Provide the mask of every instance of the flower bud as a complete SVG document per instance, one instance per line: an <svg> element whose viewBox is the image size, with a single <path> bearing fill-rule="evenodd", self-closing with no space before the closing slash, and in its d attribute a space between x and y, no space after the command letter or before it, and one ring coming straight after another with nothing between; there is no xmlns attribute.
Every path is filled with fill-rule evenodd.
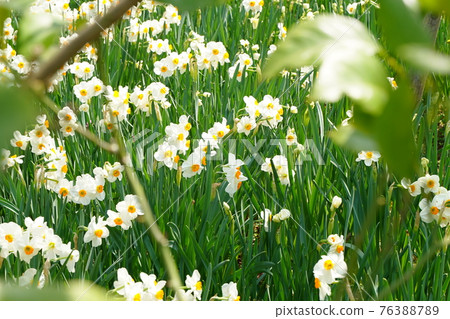
<svg viewBox="0 0 450 319"><path fill-rule="evenodd" d="M338 209L341 206L342 202L342 198L338 197L339 196L334 196L332 200L332 206L334 209Z"/></svg>

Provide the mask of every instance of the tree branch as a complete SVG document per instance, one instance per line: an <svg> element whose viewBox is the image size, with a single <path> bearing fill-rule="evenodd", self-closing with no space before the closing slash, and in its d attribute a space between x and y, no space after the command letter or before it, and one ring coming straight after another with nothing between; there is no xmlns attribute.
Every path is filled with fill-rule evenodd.
<svg viewBox="0 0 450 319"><path fill-rule="evenodd" d="M123 15L132 7L142 0L120 0L120 2L101 17L96 18L94 22L87 26L79 32L77 37L70 41L69 44L60 49L53 58L49 59L47 63L41 66L37 73L30 76L31 79L40 81L47 85L54 74L71 58L87 43L92 42L99 38L102 32L109 27L122 18Z"/></svg>

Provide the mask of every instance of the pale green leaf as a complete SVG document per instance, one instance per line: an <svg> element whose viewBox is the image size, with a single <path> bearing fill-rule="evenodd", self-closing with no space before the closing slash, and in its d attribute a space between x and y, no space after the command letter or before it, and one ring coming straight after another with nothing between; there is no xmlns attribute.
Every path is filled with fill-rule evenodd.
<svg viewBox="0 0 450 319"><path fill-rule="evenodd" d="M314 84L312 92L312 99L318 99L328 102L336 102L345 95L351 98L363 108L365 112L376 115L381 113L388 98L389 84L386 77L385 71L381 63L375 56L363 55L353 51L342 50L336 52L332 55L328 56L321 66L317 80Z"/></svg>
<svg viewBox="0 0 450 319"><path fill-rule="evenodd" d="M443 74L450 74L450 57L446 55L440 53L431 48L418 44L408 44L398 48L397 53L402 57L405 62L407 62L419 70L433 72Z"/></svg>
<svg viewBox="0 0 450 319"><path fill-rule="evenodd" d="M280 44L277 50L270 58L265 66L264 73L267 78L275 75L284 68L299 68L303 66L315 65L319 65L327 58L341 52L347 52L352 51L364 55L374 55L379 49L378 44L363 24L359 21L353 18L341 16L322 15L311 21L302 22L289 30L286 40Z"/></svg>

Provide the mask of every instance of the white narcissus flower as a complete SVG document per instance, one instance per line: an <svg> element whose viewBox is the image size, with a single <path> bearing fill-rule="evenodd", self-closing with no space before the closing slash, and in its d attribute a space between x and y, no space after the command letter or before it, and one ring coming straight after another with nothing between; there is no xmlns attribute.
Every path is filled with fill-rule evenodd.
<svg viewBox="0 0 450 319"><path fill-rule="evenodd" d="M425 194L427 194L431 192L433 193L437 193L439 189L440 184L439 183L439 176L437 175L431 175L427 174L424 176L419 178L418 181L423 189Z"/></svg>
<svg viewBox="0 0 450 319"><path fill-rule="evenodd" d="M87 174L80 175L82 176L77 176L75 184L71 190L71 198L74 203L80 204L85 206L90 204L91 200L93 199L96 194L95 183L95 179L91 175Z"/></svg>
<svg viewBox="0 0 450 319"><path fill-rule="evenodd" d="M237 159L233 153L229 153L228 160L228 164L223 167L223 171L226 175L226 177L228 184L225 190L230 196L233 196L235 192L239 189L244 181L248 180L248 178L242 174L241 169L240 171L241 166L246 164L241 160Z"/></svg>
<svg viewBox="0 0 450 319"><path fill-rule="evenodd" d="M344 260L343 254L330 253L330 254L321 257L321 258L316 264L313 270L315 278L318 278L325 283L330 284L334 282L339 278L344 278L347 272L347 266Z"/></svg>
<svg viewBox="0 0 450 319"><path fill-rule="evenodd" d="M319 289L319 297L322 302L324 300L326 296L330 296L331 294L331 288L327 282L325 281L320 277L315 277L315 279L314 284L316 289Z"/></svg>
<svg viewBox="0 0 450 319"><path fill-rule="evenodd" d="M14 138L10 140L10 142L13 147L17 147L23 150L26 150L26 148L30 139L28 136L24 135L22 135L19 131L15 131L14 134Z"/></svg>
<svg viewBox="0 0 450 319"><path fill-rule="evenodd" d="M164 144L159 145L158 150L155 152L154 157L156 161L164 163L165 166L176 169L176 165L178 162L179 157L177 157L177 148L173 145L168 144L170 143L164 142L162 143Z"/></svg>
<svg viewBox="0 0 450 319"><path fill-rule="evenodd" d="M87 243L92 242L92 246L95 247L100 246L102 243L102 239L106 239L109 235L109 231L106 227L106 221L103 220L103 217L98 217L98 218L97 222L95 216L93 216L88 226L88 230L84 236L84 243Z"/></svg>
<svg viewBox="0 0 450 319"><path fill-rule="evenodd" d="M111 210L108 210L107 213L108 217L106 221L109 227L113 227L120 226L122 229L127 230L132 226L130 213L124 214L115 212Z"/></svg>
<svg viewBox="0 0 450 319"><path fill-rule="evenodd" d="M359 3L357 2L349 4L348 4L346 9L349 14L354 15L356 13L357 7Z"/></svg>
<svg viewBox="0 0 450 319"><path fill-rule="evenodd" d="M133 278L129 275L127 269L125 268L121 268L117 270L117 278L118 278L113 284L114 288L118 294L122 295L122 297L125 293L125 287L133 285L135 282Z"/></svg>
<svg viewBox="0 0 450 319"><path fill-rule="evenodd" d="M13 222L6 223L0 224L0 257L5 258L10 254L16 255L18 248L18 242L23 235L23 231L21 227L17 224Z"/></svg>
<svg viewBox="0 0 450 319"><path fill-rule="evenodd" d="M436 220L436 217L439 213L439 209L435 206L432 210L431 203L427 200L429 199L423 198L419 203L419 208L421 209L420 216L423 222L427 223L431 223L434 220Z"/></svg>
<svg viewBox="0 0 450 319"><path fill-rule="evenodd" d="M166 284L166 281L159 281L159 283L156 279L156 275L152 274L149 275L142 272L141 271L140 277L144 286L145 294L145 299L148 300L155 301L159 301L163 300L164 295L164 291L162 290Z"/></svg>
<svg viewBox="0 0 450 319"><path fill-rule="evenodd" d="M104 166L104 170L106 171L106 176L105 178L111 183L115 182L117 179L121 181L123 176L122 172L124 171L125 167L118 162L116 162L112 165L108 162L106 162Z"/></svg>
<svg viewBox="0 0 450 319"><path fill-rule="evenodd" d="M188 289L185 293L192 294L196 300L201 300L202 288L202 282L200 281L201 277L200 274L196 268L191 276L187 275L186 278L185 283Z"/></svg>
<svg viewBox="0 0 450 319"><path fill-rule="evenodd" d="M75 265L77 261L78 263L79 257L79 251L77 250L72 250L71 248L71 244L70 242L67 244L62 244L59 249L59 253L60 263L62 265L66 264L67 269L70 273L74 273L75 271Z"/></svg>
<svg viewBox="0 0 450 319"><path fill-rule="evenodd" d="M18 279L19 287L27 287L32 285L34 281L34 276L36 275L37 271L37 270L33 268L28 268Z"/></svg>
<svg viewBox="0 0 450 319"><path fill-rule="evenodd" d="M128 219L132 220L136 219L139 215L143 215L142 208L136 195L126 195L123 201L119 202L116 206L116 210L122 215L125 221L128 217Z"/></svg>
<svg viewBox="0 0 450 319"><path fill-rule="evenodd" d="M222 297L229 301L240 301L240 297L238 293L237 286L237 284L233 282L229 282L231 283L226 283L222 285L221 290L222 288Z"/></svg>
<svg viewBox="0 0 450 319"><path fill-rule="evenodd" d="M290 146L294 144L297 144L297 136L294 129L290 128L289 128L287 132L286 139L286 143L289 147Z"/></svg>
<svg viewBox="0 0 450 319"><path fill-rule="evenodd" d="M202 165L202 155L198 152L194 152L183 162L182 167L183 177L188 178L192 177L198 174L200 174L204 167Z"/></svg>
<svg viewBox="0 0 450 319"><path fill-rule="evenodd" d="M334 196L332 199L332 206L334 209L338 209L341 206L342 202L342 198L338 196Z"/></svg>
<svg viewBox="0 0 450 319"><path fill-rule="evenodd" d="M367 166L371 166L373 162L378 162L378 160L381 156L379 152L375 151L362 151L358 153L358 157L356 160L357 162L362 161L364 161L364 164Z"/></svg>
<svg viewBox="0 0 450 319"><path fill-rule="evenodd" d="M62 242L61 238L57 235L55 235L53 229L48 229L48 230L45 235L45 238L43 238L43 257L47 259L53 260L57 258L58 253L62 244Z"/></svg>
<svg viewBox="0 0 450 319"><path fill-rule="evenodd" d="M30 240L30 236L28 232L24 232L23 235L19 239L17 243L17 249L19 253L20 260L24 261L29 264L32 258L38 254L40 252L41 248L39 244L40 240L39 238L31 238Z"/></svg>
<svg viewBox="0 0 450 319"><path fill-rule="evenodd" d="M141 301L145 300L144 295L145 294L143 284L142 282L136 282L138 283L133 283L124 287L124 297L125 297L127 301Z"/></svg>
<svg viewBox="0 0 450 319"><path fill-rule="evenodd" d="M411 183L409 179L405 178L404 177L401 181L402 186L409 191L410 195L415 197L416 196L421 194L422 186L420 182L418 181Z"/></svg>
<svg viewBox="0 0 450 319"><path fill-rule="evenodd" d="M245 133L246 136L248 136L252 130L256 127L256 124L255 119L248 116L245 116L241 118L237 124L237 132L240 133Z"/></svg>
<svg viewBox="0 0 450 319"><path fill-rule="evenodd" d="M252 11L253 13L257 13L261 12L264 5L264 1L262 0L243 0L242 5L244 8L246 12Z"/></svg>
<svg viewBox="0 0 450 319"><path fill-rule="evenodd" d="M336 234L334 234L329 236L328 236L327 240L328 242L331 246L329 252L330 253L335 253L339 254L343 252L344 250L344 239L343 235L340 236Z"/></svg>

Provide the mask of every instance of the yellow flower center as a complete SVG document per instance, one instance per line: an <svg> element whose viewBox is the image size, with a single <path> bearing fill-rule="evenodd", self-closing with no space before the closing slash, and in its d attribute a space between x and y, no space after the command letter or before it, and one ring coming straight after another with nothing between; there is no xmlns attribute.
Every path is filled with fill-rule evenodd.
<svg viewBox="0 0 450 319"><path fill-rule="evenodd" d="M193 172L197 172L200 168L200 165L196 164L193 164L191 168Z"/></svg>
<svg viewBox="0 0 450 319"><path fill-rule="evenodd" d="M102 185L98 185L96 188L97 193L102 193L104 190L104 186Z"/></svg>
<svg viewBox="0 0 450 319"><path fill-rule="evenodd" d="M337 252L340 253L343 251L344 251L344 246L340 245L338 245L336 249Z"/></svg>
<svg viewBox="0 0 450 319"><path fill-rule="evenodd" d="M25 66L23 62L19 62L18 65L18 67L21 69L25 67L23 66Z"/></svg>
<svg viewBox="0 0 450 319"><path fill-rule="evenodd" d="M433 188L435 186L435 182L432 180L428 180L426 186L429 188Z"/></svg>
<svg viewBox="0 0 450 319"><path fill-rule="evenodd" d="M103 232L104 231L100 229L96 229L94 233L96 237L100 238L102 236Z"/></svg>
<svg viewBox="0 0 450 319"><path fill-rule="evenodd" d="M252 126L249 122L248 124L246 124L244 128L247 130L251 130Z"/></svg>
<svg viewBox="0 0 450 319"><path fill-rule="evenodd" d="M181 133L180 133L177 138L180 142L181 141L184 139L184 135Z"/></svg>
<svg viewBox="0 0 450 319"><path fill-rule="evenodd" d="M81 90L80 91L80 95L83 96L87 96L88 93L87 90L83 89Z"/></svg>
<svg viewBox="0 0 450 319"><path fill-rule="evenodd" d="M370 159L371 158L373 157L373 153L371 152L366 152L366 157Z"/></svg>
<svg viewBox="0 0 450 319"><path fill-rule="evenodd" d="M333 269L334 265L334 263L330 260L328 260L324 262L324 267L326 270L330 270Z"/></svg>
<svg viewBox="0 0 450 319"><path fill-rule="evenodd" d="M67 188L61 188L59 192L60 195L64 197L66 197L69 193L69 192Z"/></svg>
<svg viewBox="0 0 450 319"><path fill-rule="evenodd" d="M162 300L164 296L164 294L163 290L159 290L155 295L155 296L158 300Z"/></svg>
<svg viewBox="0 0 450 319"><path fill-rule="evenodd" d="M22 147L23 146L23 142L21 141L17 141L16 144L17 147Z"/></svg>
<svg viewBox="0 0 450 319"><path fill-rule="evenodd" d="M168 68L166 66L162 66L161 68L161 72L167 72L168 70Z"/></svg>
<svg viewBox="0 0 450 319"><path fill-rule="evenodd" d="M122 225L123 223L123 222L122 218L118 217L115 219L114 218L114 223L117 225Z"/></svg>
<svg viewBox="0 0 450 319"><path fill-rule="evenodd" d="M137 294L133 297L133 301L141 301L141 294L137 293L139 294Z"/></svg>
<svg viewBox="0 0 450 319"><path fill-rule="evenodd" d="M34 248L32 246L28 245L24 247L24 251L26 255L30 255L34 252Z"/></svg>
<svg viewBox="0 0 450 319"><path fill-rule="evenodd" d="M189 131L192 127L193 126L189 123L188 122L185 126L185 130Z"/></svg>
<svg viewBox="0 0 450 319"><path fill-rule="evenodd" d="M128 208L128 212L131 213L131 214L136 212L136 207L132 205L131 204Z"/></svg>
<svg viewBox="0 0 450 319"><path fill-rule="evenodd" d="M164 154L166 158L168 158L172 157L173 153L171 150L169 150L164 153Z"/></svg>
<svg viewBox="0 0 450 319"><path fill-rule="evenodd" d="M95 91L97 92L101 91L102 87L99 85L95 85L94 88Z"/></svg>
<svg viewBox="0 0 450 319"><path fill-rule="evenodd" d="M237 170L235 174L235 178L238 179L240 178L241 174L242 174L240 170Z"/></svg>
<svg viewBox="0 0 450 319"><path fill-rule="evenodd" d="M321 287L321 283L319 279L317 278L315 278L314 284L316 289L319 289Z"/></svg>
<svg viewBox="0 0 450 319"><path fill-rule="evenodd" d="M80 190L79 192L79 196L83 198L84 197L88 194L87 193L85 190Z"/></svg>
<svg viewBox="0 0 450 319"><path fill-rule="evenodd" d="M120 175L120 171L119 170L115 170L113 173L114 178L115 177L119 177Z"/></svg>
<svg viewBox="0 0 450 319"><path fill-rule="evenodd" d="M14 239L12 235L10 234L9 234L5 236L5 240L10 243L13 242L13 238Z"/></svg>
<svg viewBox="0 0 450 319"><path fill-rule="evenodd" d="M201 289L202 291L202 283L203 282L199 281L195 284L196 289L200 291Z"/></svg>
<svg viewBox="0 0 450 319"><path fill-rule="evenodd" d="M214 55L218 55L219 54L219 50L217 49L213 49L212 52Z"/></svg>
<svg viewBox="0 0 450 319"><path fill-rule="evenodd" d="M61 168L61 170L63 173L67 173L68 169L67 165L63 165Z"/></svg>
<svg viewBox="0 0 450 319"><path fill-rule="evenodd" d="M439 209L437 207L433 206L430 210L431 214L436 215L439 213Z"/></svg>

